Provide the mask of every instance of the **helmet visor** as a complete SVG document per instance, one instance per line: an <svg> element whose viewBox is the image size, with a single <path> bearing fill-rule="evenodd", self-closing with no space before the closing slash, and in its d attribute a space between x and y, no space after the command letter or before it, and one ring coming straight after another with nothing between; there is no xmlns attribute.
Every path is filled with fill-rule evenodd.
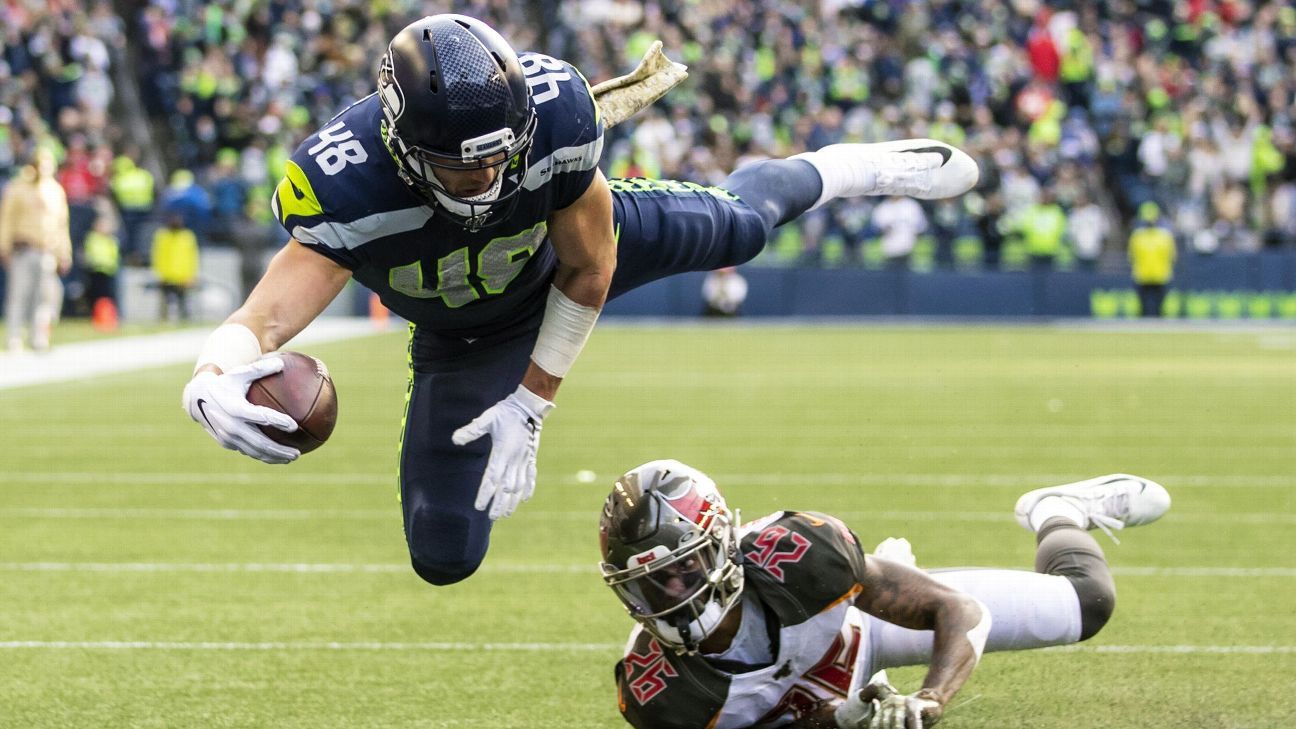
<svg viewBox="0 0 1296 729"><path fill-rule="evenodd" d="M701 539L675 552L659 556L651 552L631 558L632 564L639 559L639 564L618 571L612 564L603 563L604 578L633 615L639 618L662 617L694 602L705 602L721 567L720 545L712 539Z"/></svg>

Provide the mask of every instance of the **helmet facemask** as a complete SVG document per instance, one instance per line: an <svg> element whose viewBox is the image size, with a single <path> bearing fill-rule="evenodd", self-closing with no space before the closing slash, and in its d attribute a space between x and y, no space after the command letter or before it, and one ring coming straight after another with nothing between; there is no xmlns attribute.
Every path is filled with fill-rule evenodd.
<svg viewBox="0 0 1296 729"><path fill-rule="evenodd" d="M657 527L653 536L633 548L643 547L643 551L617 558L608 555L600 565L605 582L613 589L631 616L660 641L681 653L697 653L700 643L713 633L741 595L743 576L739 558L736 521L715 491L713 500L702 501L697 492L706 491L704 483L701 489L691 485L673 499L659 490L651 489L642 497L656 502L652 506Z"/></svg>
<svg viewBox="0 0 1296 729"><path fill-rule="evenodd" d="M407 106L405 92L397 80L393 62L393 53L390 48L381 63L378 76L378 95L383 113L381 128L383 140L396 165L401 179L426 203L473 232L502 222L516 206L529 168L529 154L538 123L534 108L528 103L520 128L502 127L471 138L458 140L458 149L438 149L411 141L411 137L419 135L413 124L436 124L437 120L404 118ZM437 174L438 169L450 173L493 168L494 179L489 189L478 195L464 197L453 195Z"/></svg>

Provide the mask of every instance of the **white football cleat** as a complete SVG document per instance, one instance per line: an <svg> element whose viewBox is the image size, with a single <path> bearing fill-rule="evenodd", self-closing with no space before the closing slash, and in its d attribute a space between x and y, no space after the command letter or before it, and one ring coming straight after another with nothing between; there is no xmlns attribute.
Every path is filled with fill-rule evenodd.
<svg viewBox="0 0 1296 729"><path fill-rule="evenodd" d="M1024 527L1031 531L1030 513L1040 501L1048 497L1061 497L1077 508L1086 517L1085 529L1099 528L1112 537L1112 531L1151 523L1166 513L1171 505L1171 499L1166 489L1156 482L1128 474L1113 474L1064 485L1037 489L1022 495L1015 505L1015 518Z"/></svg>
<svg viewBox="0 0 1296 729"><path fill-rule="evenodd" d="M930 139L910 139L870 144L841 144L831 145L818 151L825 154L859 161L871 167L876 175L874 187L862 194L875 195L902 195L926 200L950 198L968 192L979 180L979 170L974 160L964 152L948 144Z"/></svg>

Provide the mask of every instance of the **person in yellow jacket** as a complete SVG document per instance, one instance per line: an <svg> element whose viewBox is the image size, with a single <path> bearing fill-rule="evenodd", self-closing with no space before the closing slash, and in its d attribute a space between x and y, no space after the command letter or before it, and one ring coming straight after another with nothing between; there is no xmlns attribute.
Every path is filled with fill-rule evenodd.
<svg viewBox="0 0 1296 729"><path fill-rule="evenodd" d="M1034 270L1041 271L1052 269L1062 250L1067 224L1066 214L1062 207L1056 202L1054 193L1046 188L1041 191L1040 201L1023 211L1019 222L1020 230Z"/></svg>
<svg viewBox="0 0 1296 729"><path fill-rule="evenodd" d="M6 271L5 315L9 349L17 353L24 348L24 328L34 350L44 350L49 347L51 330L57 322L63 302L63 287L60 277L69 271L72 261L68 203L65 192L54 176L56 165L53 153L45 146L35 153L34 164L24 167L18 176L6 186L0 204L0 263Z"/></svg>
<svg viewBox="0 0 1296 729"><path fill-rule="evenodd" d="M130 265L142 265L145 241L145 228L153 211L156 197L154 176L147 169L137 166L133 152L128 152L113 159L110 186L112 195L119 208L122 220L121 236L120 240L122 252Z"/></svg>
<svg viewBox="0 0 1296 729"><path fill-rule="evenodd" d="M83 258L88 273L87 284L87 297L92 304L100 299L107 299L116 305L116 279L120 266L120 249L116 221L113 216L108 215L101 211L96 218L92 228L85 238Z"/></svg>
<svg viewBox="0 0 1296 729"><path fill-rule="evenodd" d="M1141 317L1160 317L1168 284L1172 280L1176 255L1176 249L1173 233L1161 222L1159 206L1154 202L1149 201L1141 204L1138 211L1139 220L1129 239L1128 253L1134 282L1141 302Z"/></svg>
<svg viewBox="0 0 1296 729"><path fill-rule="evenodd" d="M173 304L181 321L187 321L190 315L187 295L197 282L199 266L199 252L197 238L194 232L184 226L183 217L179 211L170 211L165 225L156 231L152 245L152 270L157 278L163 295L160 314L163 321L170 321Z"/></svg>

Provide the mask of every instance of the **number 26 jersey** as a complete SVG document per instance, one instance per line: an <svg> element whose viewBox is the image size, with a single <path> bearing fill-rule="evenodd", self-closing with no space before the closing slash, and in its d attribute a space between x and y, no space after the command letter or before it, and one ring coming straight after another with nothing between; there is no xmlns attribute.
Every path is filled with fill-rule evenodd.
<svg viewBox="0 0 1296 729"><path fill-rule="evenodd" d="M619 708L626 721L640 729L721 729L783 726L824 702L839 700L861 685L861 667L869 664L866 616L852 603L861 590L865 560L855 535L836 518L811 512L779 512L743 526L742 547L744 578L743 601L762 611L773 659L764 665L737 665L696 655L679 655L642 629L634 630L623 659L615 666Z"/></svg>

